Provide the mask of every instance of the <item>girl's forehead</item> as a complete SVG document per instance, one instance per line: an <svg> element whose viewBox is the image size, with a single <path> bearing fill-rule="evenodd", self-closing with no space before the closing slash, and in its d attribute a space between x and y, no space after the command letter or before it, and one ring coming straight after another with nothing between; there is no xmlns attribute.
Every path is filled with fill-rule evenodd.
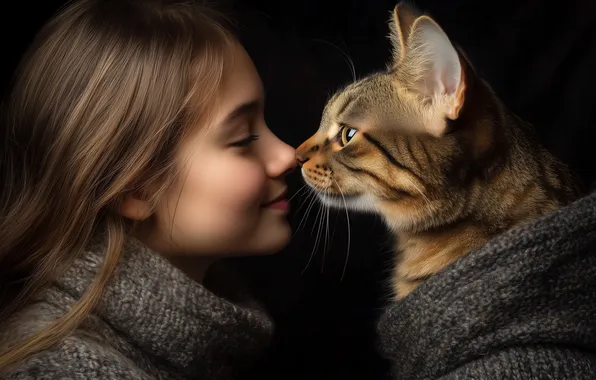
<svg viewBox="0 0 596 380"><path fill-rule="evenodd" d="M233 50L231 56L231 63L224 72L222 83L217 95L216 115L213 121L214 125L224 124L228 120L233 119L235 115L240 114L245 110L249 110L256 107L262 107L264 100L264 92L261 80L251 59L244 49L241 45L237 45Z"/></svg>

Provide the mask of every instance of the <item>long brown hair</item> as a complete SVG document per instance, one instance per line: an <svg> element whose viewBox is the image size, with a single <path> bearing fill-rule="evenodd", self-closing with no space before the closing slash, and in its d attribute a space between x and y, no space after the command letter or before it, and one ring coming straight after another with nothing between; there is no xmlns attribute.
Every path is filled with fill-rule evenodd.
<svg viewBox="0 0 596 380"><path fill-rule="evenodd" d="M221 80L227 53L234 39L217 14L189 0L83 0L70 3L43 27L22 60L1 110L3 141L0 159L0 182L3 186L0 203L0 326L5 323L34 296L65 269L86 246L99 227L107 229L109 242L103 266L86 295L66 314L50 326L0 352L0 373L37 352L53 345L75 328L95 306L120 257L128 223L118 212L123 197L129 193L142 193L158 184L158 189L147 196L155 201L176 177L175 151L184 135L211 110Z"/></svg>

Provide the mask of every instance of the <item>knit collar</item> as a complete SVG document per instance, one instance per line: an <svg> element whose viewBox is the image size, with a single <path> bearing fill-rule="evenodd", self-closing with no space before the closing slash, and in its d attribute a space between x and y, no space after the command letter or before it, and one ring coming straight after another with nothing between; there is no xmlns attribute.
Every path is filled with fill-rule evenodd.
<svg viewBox="0 0 596 380"><path fill-rule="evenodd" d="M125 243L124 254L115 273L106 289L96 313L130 343L155 360L181 375L196 378L230 378L235 368L242 368L254 360L269 343L273 328L271 321L264 312L248 303L242 305L221 297L189 278L163 258L133 238L128 238ZM101 237L96 239L83 256L72 265L57 285L77 298L83 295L100 267L106 250L106 239Z"/></svg>
<svg viewBox="0 0 596 380"><path fill-rule="evenodd" d="M596 192L566 207L532 222L513 229L496 238L457 261L441 273L433 277L401 301L391 303L382 315L378 328L382 347L387 357L394 362L395 379L433 379L441 377L464 363L481 358L494 350L522 344L562 344L596 351L596 254Z"/></svg>

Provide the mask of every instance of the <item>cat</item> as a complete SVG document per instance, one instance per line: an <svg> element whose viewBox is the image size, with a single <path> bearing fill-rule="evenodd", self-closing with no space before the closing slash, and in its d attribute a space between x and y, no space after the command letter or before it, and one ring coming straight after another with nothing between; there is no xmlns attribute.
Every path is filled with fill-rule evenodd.
<svg viewBox="0 0 596 380"><path fill-rule="evenodd" d="M396 261L391 283L395 298L401 300L421 284L470 251L506 230L559 208L578 197L578 188L568 168L538 143L533 130L504 106L487 82L478 76L463 52L454 46L438 23L409 4L401 2L394 9L389 23L393 57L387 68L348 85L331 97L325 106L318 131L297 148L296 155L304 180L317 194L320 201L329 206L379 214L396 237Z"/></svg>

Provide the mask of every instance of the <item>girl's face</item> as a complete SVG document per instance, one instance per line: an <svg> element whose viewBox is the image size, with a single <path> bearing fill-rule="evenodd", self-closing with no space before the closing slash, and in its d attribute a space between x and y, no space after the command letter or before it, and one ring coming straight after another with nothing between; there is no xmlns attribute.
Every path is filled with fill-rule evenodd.
<svg viewBox="0 0 596 380"><path fill-rule="evenodd" d="M286 218L288 208L284 176L295 167L294 149L278 139L266 125L263 112L264 98L262 84L250 57L240 45L235 45L233 55L233 60L224 76L217 109L210 125L197 127L197 131L182 145L178 158L182 167L180 181L167 191L151 218L151 230L144 240L150 247L163 254L177 256L214 256L275 253L288 243L292 232Z"/></svg>

